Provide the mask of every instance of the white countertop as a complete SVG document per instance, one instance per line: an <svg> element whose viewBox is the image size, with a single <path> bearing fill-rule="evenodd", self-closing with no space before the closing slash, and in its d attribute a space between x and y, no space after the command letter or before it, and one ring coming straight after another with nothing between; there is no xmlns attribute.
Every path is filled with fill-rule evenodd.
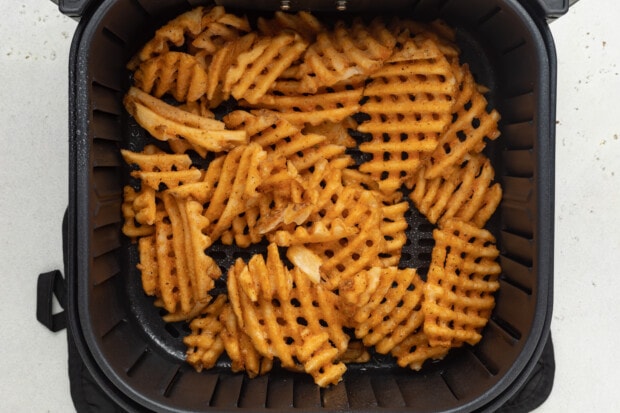
<svg viewBox="0 0 620 413"><path fill-rule="evenodd" d="M551 26L556 43L559 65L558 74L556 173L555 291L552 330L556 359L555 385L550 397L537 412L620 412L620 353L617 348L620 332L616 319L620 293L620 192L620 8L616 0L581 1ZM12 0L0 18L0 133L2 145L0 152L0 242L1 328L0 353L0 412L69 412L74 410L69 393L66 334L48 332L35 319L36 281L38 273L62 267L61 222L67 203L68 158L67 91L68 54L76 22L59 14L56 6L47 0Z"/></svg>

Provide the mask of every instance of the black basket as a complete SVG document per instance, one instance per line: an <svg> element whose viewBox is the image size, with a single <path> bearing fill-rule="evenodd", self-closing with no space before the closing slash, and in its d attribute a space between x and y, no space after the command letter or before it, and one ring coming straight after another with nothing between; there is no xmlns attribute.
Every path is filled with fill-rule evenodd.
<svg viewBox="0 0 620 413"><path fill-rule="evenodd" d="M61 11L83 15L72 43L70 70L70 200L67 217L67 321L75 346L89 375L114 403L129 411L236 411L240 409L291 411L369 411L380 410L420 412L495 410L521 389L538 362L547 341L552 308L556 51L546 21L565 12L569 2L498 0L421 0L388 2L392 7L399 4L398 13L419 20L441 18L456 28L463 61L469 64L478 82L490 87L489 103L501 113L501 137L486 148L504 192L501 206L488 227L497 238L503 272L492 317L478 346L458 349L441 362L431 363L420 372L397 368L392 359L382 357L349 369L340 384L321 390L308 377L278 369L263 377L248 379L245 375L231 373L225 359L214 369L199 374L185 363L182 336L187 332L185 324L165 324L151 301L141 290L135 247L122 235L120 207L127 173L118 149L139 146L145 135L126 114L121 101L130 83L125 63L163 22L205 1L185 0L104 0L86 7L86 2L61 2ZM417 266L423 266L429 243L413 241L405 255ZM418 213L408 218L419 239L430 239L429 227ZM231 249L221 248L222 265L232 259Z"/></svg>

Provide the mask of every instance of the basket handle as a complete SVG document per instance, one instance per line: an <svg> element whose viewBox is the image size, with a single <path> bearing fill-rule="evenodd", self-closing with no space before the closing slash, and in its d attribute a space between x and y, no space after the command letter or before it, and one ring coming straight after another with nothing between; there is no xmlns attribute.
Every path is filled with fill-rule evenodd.
<svg viewBox="0 0 620 413"><path fill-rule="evenodd" d="M66 315L64 310L66 303L66 287L65 280L59 270L54 270L39 275L37 283L37 301L36 314L37 320L54 333L66 327ZM53 314L53 297L55 296L63 310L59 313Z"/></svg>
<svg viewBox="0 0 620 413"><path fill-rule="evenodd" d="M60 12L65 15L73 18L78 19L82 17L87 7L93 0L50 0L54 3L57 4Z"/></svg>
<svg viewBox="0 0 620 413"><path fill-rule="evenodd" d="M542 10L544 16L549 19L554 19L566 14L569 8L579 0L536 0Z"/></svg>

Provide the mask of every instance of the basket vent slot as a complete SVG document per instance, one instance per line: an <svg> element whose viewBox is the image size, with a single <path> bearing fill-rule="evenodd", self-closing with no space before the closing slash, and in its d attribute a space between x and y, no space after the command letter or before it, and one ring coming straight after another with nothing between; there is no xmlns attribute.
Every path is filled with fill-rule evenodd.
<svg viewBox="0 0 620 413"><path fill-rule="evenodd" d="M499 7L495 7L485 14L480 17L477 22L479 27L487 23L501 12L501 8Z"/></svg>
<svg viewBox="0 0 620 413"><path fill-rule="evenodd" d="M128 377L132 377L139 368L145 361L149 355L150 354L150 350L148 348L144 348L142 352L139 355L133 362L126 370L126 373Z"/></svg>
<svg viewBox="0 0 620 413"><path fill-rule="evenodd" d="M266 403L267 395L267 388L269 384L269 380L267 376L259 376L251 379L244 375L243 385L241 389L239 403L238 402L239 407L244 407L257 409L258 408L264 408Z"/></svg>
<svg viewBox="0 0 620 413"><path fill-rule="evenodd" d="M243 375L220 375L210 403L211 406L217 407L228 408L237 407L242 385L243 385Z"/></svg>
<svg viewBox="0 0 620 413"><path fill-rule="evenodd" d="M492 316L488 323L493 323L500 329L514 340L520 340L522 335L516 328L509 323L502 319L496 316Z"/></svg>
<svg viewBox="0 0 620 413"><path fill-rule="evenodd" d="M277 376L272 372L273 377L270 377L267 393L267 398L266 407L276 409L287 409L293 407L293 394L294 382L292 378L286 378L281 376Z"/></svg>

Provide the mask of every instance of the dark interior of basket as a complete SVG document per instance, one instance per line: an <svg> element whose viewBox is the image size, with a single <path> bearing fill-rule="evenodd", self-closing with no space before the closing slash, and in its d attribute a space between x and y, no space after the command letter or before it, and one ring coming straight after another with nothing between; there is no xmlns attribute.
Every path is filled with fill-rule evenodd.
<svg viewBox="0 0 620 413"><path fill-rule="evenodd" d="M189 332L187 323L164 324L159 311L141 289L136 247L120 234L122 188L128 181L128 171L119 154L119 148L140 149L148 138L123 109L122 99L131 81L124 64L160 25L200 2L173 0L164 1L120 0L104 2L92 17L80 46L78 76L84 76L84 88L77 91L87 97L89 126L84 141L85 171L90 189L77 197L88 212L88 229L83 235L89 257L83 257L87 271L78 282L81 297L80 319L89 347L104 374L125 394L148 408L162 410L189 410L250 408L365 410L377 408L404 409L417 412L480 407L491 396L506 388L508 373L526 364L525 343L538 319L545 316L538 297L539 274L537 263L537 195L540 190L538 141L549 137L540 136L541 124L548 121L541 74L548 70L539 38L534 35L534 26L512 8L514 3L496 0L420 1L405 2L400 14L423 20L441 18L456 27L463 60L469 64L478 82L492 89L486 98L501 114L501 137L486 148L504 192L502 204L487 227L497 237L503 272L495 309L479 345L453 350L442 362L428 362L420 372L398 368L391 357L376 355L366 364L350 365L341 384L320 390L308 376L275 369L268 375L249 380L245 374L231 374L224 356L216 368L198 374L184 362L183 336ZM429 264L433 242L431 233L433 226L414 210L408 214L409 230L401 266L418 268L423 275ZM264 252L264 244L245 250L215 244L211 254L225 269L239 256L247 259L253 252Z"/></svg>

